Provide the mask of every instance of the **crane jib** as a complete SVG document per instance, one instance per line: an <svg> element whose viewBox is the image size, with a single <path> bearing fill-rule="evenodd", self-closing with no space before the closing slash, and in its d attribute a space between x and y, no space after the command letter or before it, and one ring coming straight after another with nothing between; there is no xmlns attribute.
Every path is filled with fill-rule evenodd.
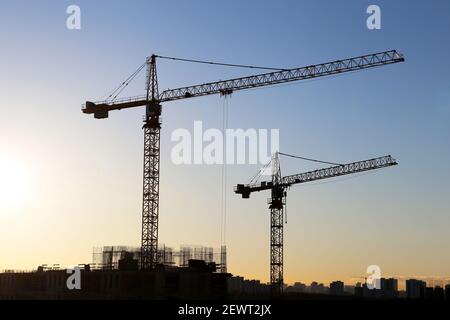
<svg viewBox="0 0 450 320"><path fill-rule="evenodd" d="M336 177L344 175L353 174L371 170L378 169L399 164L390 155L382 157L359 161L341 165L311 171L283 177L278 185L274 185L271 181L264 181L258 184L244 185L246 184L238 184L235 189L235 193L241 194L243 198L248 198L252 192L257 192L272 189L275 187L288 187L295 184L310 182L318 180Z"/></svg>
<svg viewBox="0 0 450 320"><path fill-rule="evenodd" d="M289 82L297 81L338 74L396 63L405 61L403 55L394 50L381 52L340 60L333 61L320 64L266 73L244 77L189 86L165 90L158 95L158 102L164 102L216 94L226 95L238 90L274 85ZM109 111L117 110L134 107L143 106L149 103L146 95L137 96L109 101L87 102L82 107L83 113L92 114L97 118L107 118Z"/></svg>

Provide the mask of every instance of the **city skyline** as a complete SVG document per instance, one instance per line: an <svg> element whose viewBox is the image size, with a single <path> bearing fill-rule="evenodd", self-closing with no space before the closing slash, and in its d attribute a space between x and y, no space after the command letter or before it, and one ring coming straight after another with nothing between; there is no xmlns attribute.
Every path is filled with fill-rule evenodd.
<svg viewBox="0 0 450 320"><path fill-rule="evenodd" d="M285 283L348 281L357 275L365 276L368 265L379 265L383 277L450 279L450 258L444 254L450 246L450 236L447 231L450 220L450 172L446 165L450 159L450 83L446 72L450 67L446 57L450 45L444 41L450 23L446 17L450 4L439 0L432 7L425 3L377 1L382 11L382 29L369 31L366 26L368 3L353 1L337 4L330 1L306 2L287 1L280 4L234 3L239 11L215 2L207 7L179 2L174 6L161 2L147 3L138 1L124 11L120 2L98 2L78 1L82 16L81 30L67 30L66 23L68 2L31 4L20 1L0 4L2 51L0 83L5 90L0 97L0 189L0 269L33 269L44 263L57 263L67 266L90 262L91 247L99 245L139 245L142 204L142 109L113 112L108 120L96 120L81 113L80 106L87 100L94 100L118 84L152 53L181 57L287 68L393 49L405 55L406 63L332 78L233 94L228 101L228 128L279 129L280 151L342 163L390 154L400 162L398 166L371 174L296 187L289 191L285 240ZM181 128L191 131L195 121L202 121L204 128L222 129L223 97L209 97L164 104L161 150L160 242L172 246L195 244L218 247L221 243L221 165L176 165L171 161L172 133ZM226 241L229 271L234 274L267 282L269 269L269 216L266 203L267 194L256 194L246 202L233 193L233 187L255 175L260 165L228 165ZM160 88L164 89L245 75L249 72L219 67L192 65L160 60L158 67ZM294 174L318 167L291 159L282 159L282 174ZM125 96L143 93L145 78L141 76L124 92ZM148 10L158 10L160 14L153 17L155 29L146 24ZM273 22L272 17L283 17L283 25Z"/></svg>

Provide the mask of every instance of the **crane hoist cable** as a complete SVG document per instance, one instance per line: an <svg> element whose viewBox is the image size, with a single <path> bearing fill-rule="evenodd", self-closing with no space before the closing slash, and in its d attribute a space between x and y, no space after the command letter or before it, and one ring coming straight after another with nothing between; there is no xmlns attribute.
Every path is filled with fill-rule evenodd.
<svg viewBox="0 0 450 320"><path fill-rule="evenodd" d="M288 204L287 199L287 192L285 192L285 196L284 196L286 200L284 206L285 222L286 225L288 221L287 220L287 202Z"/></svg>
<svg viewBox="0 0 450 320"><path fill-rule="evenodd" d="M226 143L223 143L223 151L222 153L223 157L222 168L221 191L221 244L222 246L226 245L226 235L227 213L227 172L226 153L225 155L226 147ZM222 129L223 135L226 140L226 131L228 127L229 113L229 97L225 95L223 96L222 117Z"/></svg>

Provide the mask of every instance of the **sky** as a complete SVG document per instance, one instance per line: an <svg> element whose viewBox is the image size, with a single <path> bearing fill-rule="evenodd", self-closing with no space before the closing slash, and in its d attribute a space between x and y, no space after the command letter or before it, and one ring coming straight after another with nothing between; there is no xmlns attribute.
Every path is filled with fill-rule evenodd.
<svg viewBox="0 0 450 320"><path fill-rule="evenodd" d="M81 112L81 104L88 100L96 100L118 85L153 53L168 56L284 68L297 67L376 52L394 49L405 55L406 62L344 75L234 93L228 101L228 128L280 129L280 151L340 163L391 154L400 165L368 174L293 187L288 191L285 233L285 282L329 282L339 279L348 283L364 278L368 265L378 265L383 276L450 279L450 232L450 169L450 98L449 59L450 2L445 1L278 1L229 1L1 1L0 9L0 269L33 269L42 264L58 263L64 266L90 262L94 245L140 245L143 140L142 127L143 108L112 112L107 120L97 120ZM220 247L221 240L221 165L176 165L171 161L172 133L181 127L193 132L194 121L202 121L204 128L222 128L224 100L220 95L163 103L161 142L161 170L159 242L176 248L183 244ZM227 165L226 243L228 250L228 270L234 274L267 282L269 277L269 211L266 203L269 193L254 194L250 199L242 199L233 193L233 185L247 182L259 169L259 165ZM256 73L250 70L158 60L158 77L160 90ZM282 174L292 174L318 167L295 159L281 159ZM81 30L69 30L66 26L67 6L77 4L81 10ZM381 8L381 30L368 30L366 9L373 3ZM145 76L140 74L129 86L122 96L145 93Z"/></svg>

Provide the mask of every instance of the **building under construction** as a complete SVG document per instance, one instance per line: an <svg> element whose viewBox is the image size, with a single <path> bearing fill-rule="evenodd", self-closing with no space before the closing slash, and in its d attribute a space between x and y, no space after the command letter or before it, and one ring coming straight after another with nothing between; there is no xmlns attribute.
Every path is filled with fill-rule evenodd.
<svg viewBox="0 0 450 320"><path fill-rule="evenodd" d="M228 288L227 284L230 274L226 273L226 250L224 246L220 250L204 247L182 246L179 252L164 246L159 248L158 255L160 263L152 270L139 270L140 248L120 246L111 246L94 249L93 257L94 263L79 266L80 288L71 288L68 284L72 275L72 270L60 269L58 264L51 267L44 265L31 272L6 271L0 274L0 300L49 300L123 299L222 299L227 297Z"/></svg>
<svg viewBox="0 0 450 320"><path fill-rule="evenodd" d="M158 265L184 267L188 267L190 260L201 260L218 272L223 273L227 273L226 258L226 246L222 246L218 249L202 246L190 246L184 245L177 251L170 247L161 244L158 249ZM138 262L139 267L141 264L141 248L137 247L117 246L105 246L103 247L94 247L91 268L91 269L108 270L115 270L119 269L119 262L128 257Z"/></svg>

